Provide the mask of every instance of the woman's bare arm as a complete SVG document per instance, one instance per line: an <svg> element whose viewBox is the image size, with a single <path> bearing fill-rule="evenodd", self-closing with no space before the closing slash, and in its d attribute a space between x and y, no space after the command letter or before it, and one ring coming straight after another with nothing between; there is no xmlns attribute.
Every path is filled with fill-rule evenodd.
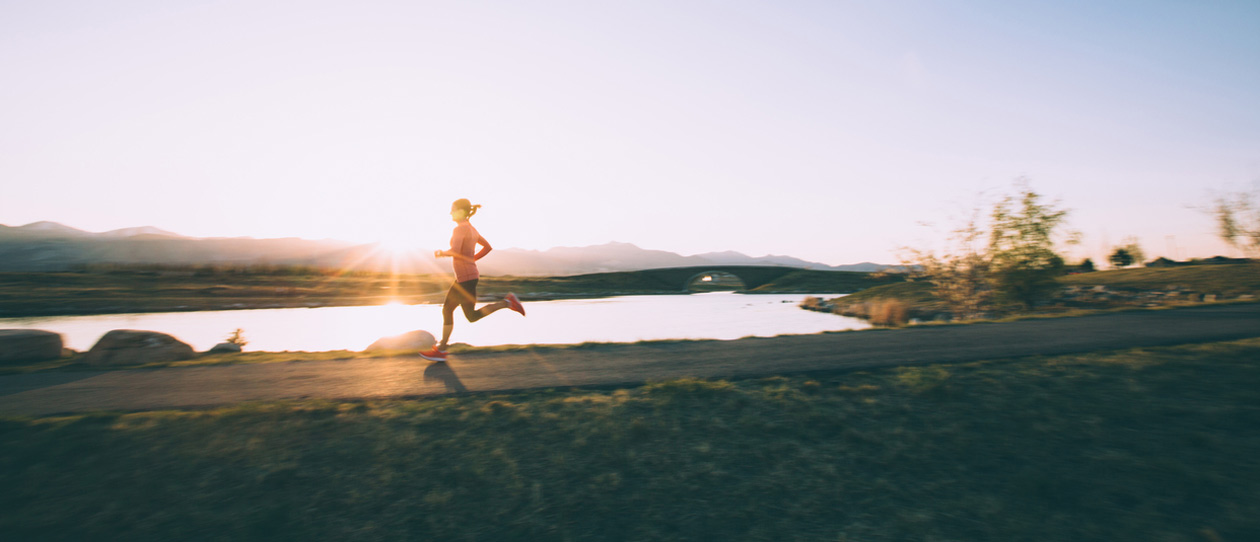
<svg viewBox="0 0 1260 542"><path fill-rule="evenodd" d="M484 237L479 236L477 243L483 246L483 247L480 251L476 253L473 259L475 261L481 259L491 252L492 248L490 244L486 241Z"/></svg>
<svg viewBox="0 0 1260 542"><path fill-rule="evenodd" d="M451 257L455 259L466 261L474 261L482 257L491 250L488 247L483 250L472 258L467 257L453 250L442 251L441 249L434 252L434 256L438 258L445 257Z"/></svg>
<svg viewBox="0 0 1260 542"><path fill-rule="evenodd" d="M447 257L467 261L475 261L481 259L491 252L492 247L488 245L484 245L484 247L476 254L471 258L469 258L452 250L442 251L441 249L434 252L435 258Z"/></svg>

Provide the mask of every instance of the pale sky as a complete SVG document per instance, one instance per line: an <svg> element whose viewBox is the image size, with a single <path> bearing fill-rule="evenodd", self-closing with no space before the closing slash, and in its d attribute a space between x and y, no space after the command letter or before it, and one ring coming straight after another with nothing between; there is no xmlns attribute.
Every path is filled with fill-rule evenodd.
<svg viewBox="0 0 1260 542"><path fill-rule="evenodd" d="M46 219L92 231L149 225L187 235L407 240L421 247L441 247L450 235L449 204L461 196L485 206L473 222L497 248L541 249L618 241L687 254L734 249L751 255L786 254L830 264L895 261L898 246L931 244L934 233L919 222L946 223L976 201L976 193L1008 191L1017 176L1073 211L1070 225L1085 235L1077 254L1100 258L1127 236L1138 236L1149 256L1198 257L1235 253L1214 238L1211 217L1190 207L1207 205L1213 191L1252 189L1260 176L1260 2L852 2L625 1L621 2L0 1L0 223L13 226Z"/></svg>

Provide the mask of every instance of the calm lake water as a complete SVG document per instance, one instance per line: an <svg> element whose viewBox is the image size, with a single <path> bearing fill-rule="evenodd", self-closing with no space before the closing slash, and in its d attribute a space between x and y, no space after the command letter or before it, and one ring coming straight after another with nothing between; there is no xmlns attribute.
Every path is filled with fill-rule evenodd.
<svg viewBox="0 0 1260 542"><path fill-rule="evenodd" d="M736 339L749 336L765 337L786 334L804 334L871 327L863 320L807 311L796 306L806 295L746 295L731 293L682 295L625 296L596 299L525 302L528 318L504 309L472 325L457 311L452 341L481 346L512 344L573 344L585 342L627 342L668 339ZM248 342L247 351L293 351L362 350L377 339L422 328L440 336L441 314L439 305L391 305L382 306L272 309L0 319L0 328L42 329L62 333L68 347L85 352L106 332L117 328L166 332L203 351L222 341L234 330L241 327Z"/></svg>

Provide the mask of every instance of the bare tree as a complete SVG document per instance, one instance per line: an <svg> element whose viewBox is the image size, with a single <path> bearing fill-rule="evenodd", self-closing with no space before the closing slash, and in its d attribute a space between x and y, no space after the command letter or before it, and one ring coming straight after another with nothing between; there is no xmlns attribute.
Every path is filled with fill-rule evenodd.
<svg viewBox="0 0 1260 542"><path fill-rule="evenodd" d="M1217 198L1212 209L1212 213L1216 219L1218 236L1227 243L1242 251L1248 258L1260 258L1260 204L1256 203L1257 195L1253 192L1239 192L1226 194Z"/></svg>

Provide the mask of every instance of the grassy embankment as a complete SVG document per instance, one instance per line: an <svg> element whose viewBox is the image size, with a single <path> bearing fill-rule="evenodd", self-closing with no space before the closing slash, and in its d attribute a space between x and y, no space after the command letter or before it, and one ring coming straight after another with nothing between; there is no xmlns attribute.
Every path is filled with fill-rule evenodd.
<svg viewBox="0 0 1260 542"><path fill-rule="evenodd" d="M1051 302L1032 311L1016 306L998 306L992 311L991 318L1001 318L1084 314L1098 311L1144 307L1166 307L1190 305L1206 300L1231 301L1242 299L1260 299L1260 264L1228 264L1162 268L1135 268L1068 275L1058 278L1063 290ZM851 316L870 317L875 313L899 310L904 317L928 320L948 312L948 307L934 296L928 282L902 282L871 287L842 298L831 300L822 305L814 302L813 307Z"/></svg>
<svg viewBox="0 0 1260 542"><path fill-rule="evenodd" d="M847 540L1230 541L1260 538L1260 339L1192 346L738 381L679 380L617 390L574 390L391 401L249 404L206 410L0 420L0 531L12 540L389 540Z"/></svg>
<svg viewBox="0 0 1260 542"><path fill-rule="evenodd" d="M253 308L368 305L397 301L405 303L440 302L452 279L445 275L396 275L361 272L342 274L312 270L209 268L202 270L154 270L132 269L68 273L0 273L0 317L212 310ZM683 278L662 277L660 272L642 271L555 277L482 277L478 292L487 297L496 297L512 291L529 300L636 294L680 293L685 291ZM792 292L849 292L888 281L863 273L793 270L774 280L751 289L755 293Z"/></svg>

